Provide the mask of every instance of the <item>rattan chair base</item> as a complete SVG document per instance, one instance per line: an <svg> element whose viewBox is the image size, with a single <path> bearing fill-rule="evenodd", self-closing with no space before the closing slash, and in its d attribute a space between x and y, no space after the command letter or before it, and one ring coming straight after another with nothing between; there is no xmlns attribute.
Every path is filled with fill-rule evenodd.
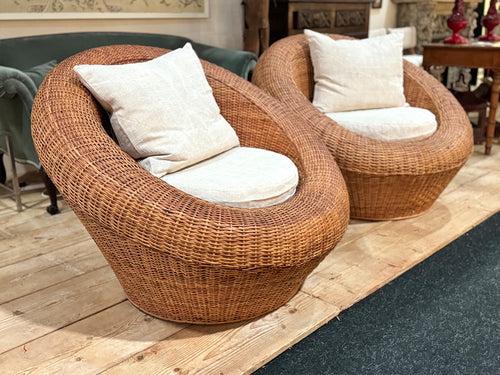
<svg viewBox="0 0 500 375"><path fill-rule="evenodd" d="M269 267L242 269L226 269L222 267L191 263L176 258L165 252L161 252L119 236L113 231L106 230L83 214L78 208L74 208L75 213L83 223L110 265L130 302L142 311L157 318L176 322L202 324L219 324L248 320L275 310L285 304L297 293L308 274L312 272L325 256L317 257L306 263L289 267ZM206 244L209 252L210 244Z"/></svg>
<svg viewBox="0 0 500 375"><path fill-rule="evenodd" d="M395 221L408 219L421 216L427 213L431 209L434 202L432 202L428 207L420 209L419 211L412 211L412 212L402 216L398 216L399 213L395 212L385 212L383 216L378 215L378 216L371 217L369 213L366 212L366 210L360 210L360 214L351 214L351 219L357 220L372 221Z"/></svg>
<svg viewBox="0 0 500 375"><path fill-rule="evenodd" d="M250 320L272 312L286 304L289 300L293 298L300 289L304 281L294 282L289 285L283 285L282 277L289 277L293 280L297 280L296 271L290 272L282 272L273 278L266 277L266 284L262 288L262 281L257 278L267 271L262 269L252 275L242 271L245 275L239 277L241 285L253 285L252 290L241 290L236 286L229 288L224 288L211 284L200 285L200 289L211 290L204 298L185 298L189 294L183 293L182 300L175 300L167 293L154 299L149 298L149 290L145 289L141 296L137 296L134 289L130 290L135 294L129 295L124 287L125 292L130 303L143 312L157 318L174 322L206 325L227 324ZM320 262L314 262L303 269L300 279L305 278ZM122 285L126 284L128 280L121 280Z"/></svg>
<svg viewBox="0 0 500 375"><path fill-rule="evenodd" d="M443 172L431 174L411 176L374 176L353 172L342 171L349 190L351 218L371 221L398 220L406 219L422 215L429 211L444 189L458 172L460 168L456 168Z"/></svg>

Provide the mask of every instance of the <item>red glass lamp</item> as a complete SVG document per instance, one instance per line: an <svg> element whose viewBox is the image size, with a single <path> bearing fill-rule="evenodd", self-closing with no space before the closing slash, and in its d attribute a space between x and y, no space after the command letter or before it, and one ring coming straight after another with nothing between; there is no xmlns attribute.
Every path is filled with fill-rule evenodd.
<svg viewBox="0 0 500 375"><path fill-rule="evenodd" d="M478 38L482 41L496 41L500 40L500 36L495 36L494 31L495 27L500 23L500 16L497 12L496 7L497 0L491 0L490 3L489 9L486 15L483 16L481 20L482 24L487 30L487 34Z"/></svg>
<svg viewBox="0 0 500 375"><path fill-rule="evenodd" d="M463 0L455 0L455 4L450 17L448 18L447 23L448 27L453 31L453 35L443 41L446 43L461 44L467 43L467 39L461 36L459 32L467 26L468 21L464 15L463 8Z"/></svg>

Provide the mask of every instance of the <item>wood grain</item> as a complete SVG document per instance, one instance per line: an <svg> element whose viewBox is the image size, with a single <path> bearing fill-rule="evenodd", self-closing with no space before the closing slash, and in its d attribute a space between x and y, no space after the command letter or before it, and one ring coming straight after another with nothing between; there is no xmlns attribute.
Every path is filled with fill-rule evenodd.
<svg viewBox="0 0 500 375"><path fill-rule="evenodd" d="M153 318L141 312L129 303L125 301L68 326L63 329L55 331L26 344L8 351L0 355L0 362L3 368L7 368L13 373L23 372L28 367L31 374L73 373L78 374L96 374L115 365L127 357L132 356L183 329L186 325L167 322Z"/></svg>

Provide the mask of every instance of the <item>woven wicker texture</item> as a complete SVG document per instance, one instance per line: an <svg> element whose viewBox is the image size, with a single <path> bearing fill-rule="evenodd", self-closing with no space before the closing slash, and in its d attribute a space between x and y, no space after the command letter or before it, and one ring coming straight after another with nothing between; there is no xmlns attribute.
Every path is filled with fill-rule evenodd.
<svg viewBox="0 0 500 375"><path fill-rule="evenodd" d="M434 202L472 153L473 142L472 129L466 114L460 105L449 91L435 79L423 70L405 61L404 66L404 87L406 99L410 105L430 110L437 117L438 131L426 140L401 142L387 142L366 137L347 130L312 106L314 79L308 44L305 36L301 34L284 38L274 43L259 59L252 79L254 83L284 103L302 118L326 144L337 162L346 181L350 198L351 218L375 220L401 219L420 215L429 210ZM328 35L334 39L347 38L337 35ZM353 70L356 64L353 60Z"/></svg>
<svg viewBox="0 0 500 375"><path fill-rule="evenodd" d="M85 51L62 62L47 77L38 91L32 111L32 131L35 145L45 170L93 238L108 261L131 302L145 312L167 320L209 324L239 321L262 315L283 305L298 291L305 278L334 247L345 232L349 218L348 193L340 171L324 144L313 136L302 120L281 103L247 81L215 65L201 61L223 115L235 129L243 146L264 148L286 155L294 161L299 171L299 183L296 194L284 203L260 209L242 209L222 206L204 201L177 190L144 170L115 144L104 129L109 123L108 116L79 81L72 69L76 64L118 64L145 61L168 52L158 48L139 46L109 46Z"/></svg>

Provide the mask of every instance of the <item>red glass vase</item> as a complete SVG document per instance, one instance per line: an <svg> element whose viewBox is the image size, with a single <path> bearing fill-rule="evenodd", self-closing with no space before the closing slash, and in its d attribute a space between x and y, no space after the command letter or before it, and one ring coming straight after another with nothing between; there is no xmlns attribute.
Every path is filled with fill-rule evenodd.
<svg viewBox="0 0 500 375"><path fill-rule="evenodd" d="M496 10L496 6L497 0L491 0L489 9L486 15L481 18L482 25L487 29L487 34L480 37L479 39L482 41L496 41L500 40L500 36L495 36L494 31L495 27L499 25L500 21L500 17Z"/></svg>
<svg viewBox="0 0 500 375"><path fill-rule="evenodd" d="M453 35L443 41L446 43L461 44L467 43L467 39L461 36L459 32L467 26L468 21L464 15L463 8L463 0L455 0L455 4L451 16L447 20L447 24L449 28L453 31Z"/></svg>

